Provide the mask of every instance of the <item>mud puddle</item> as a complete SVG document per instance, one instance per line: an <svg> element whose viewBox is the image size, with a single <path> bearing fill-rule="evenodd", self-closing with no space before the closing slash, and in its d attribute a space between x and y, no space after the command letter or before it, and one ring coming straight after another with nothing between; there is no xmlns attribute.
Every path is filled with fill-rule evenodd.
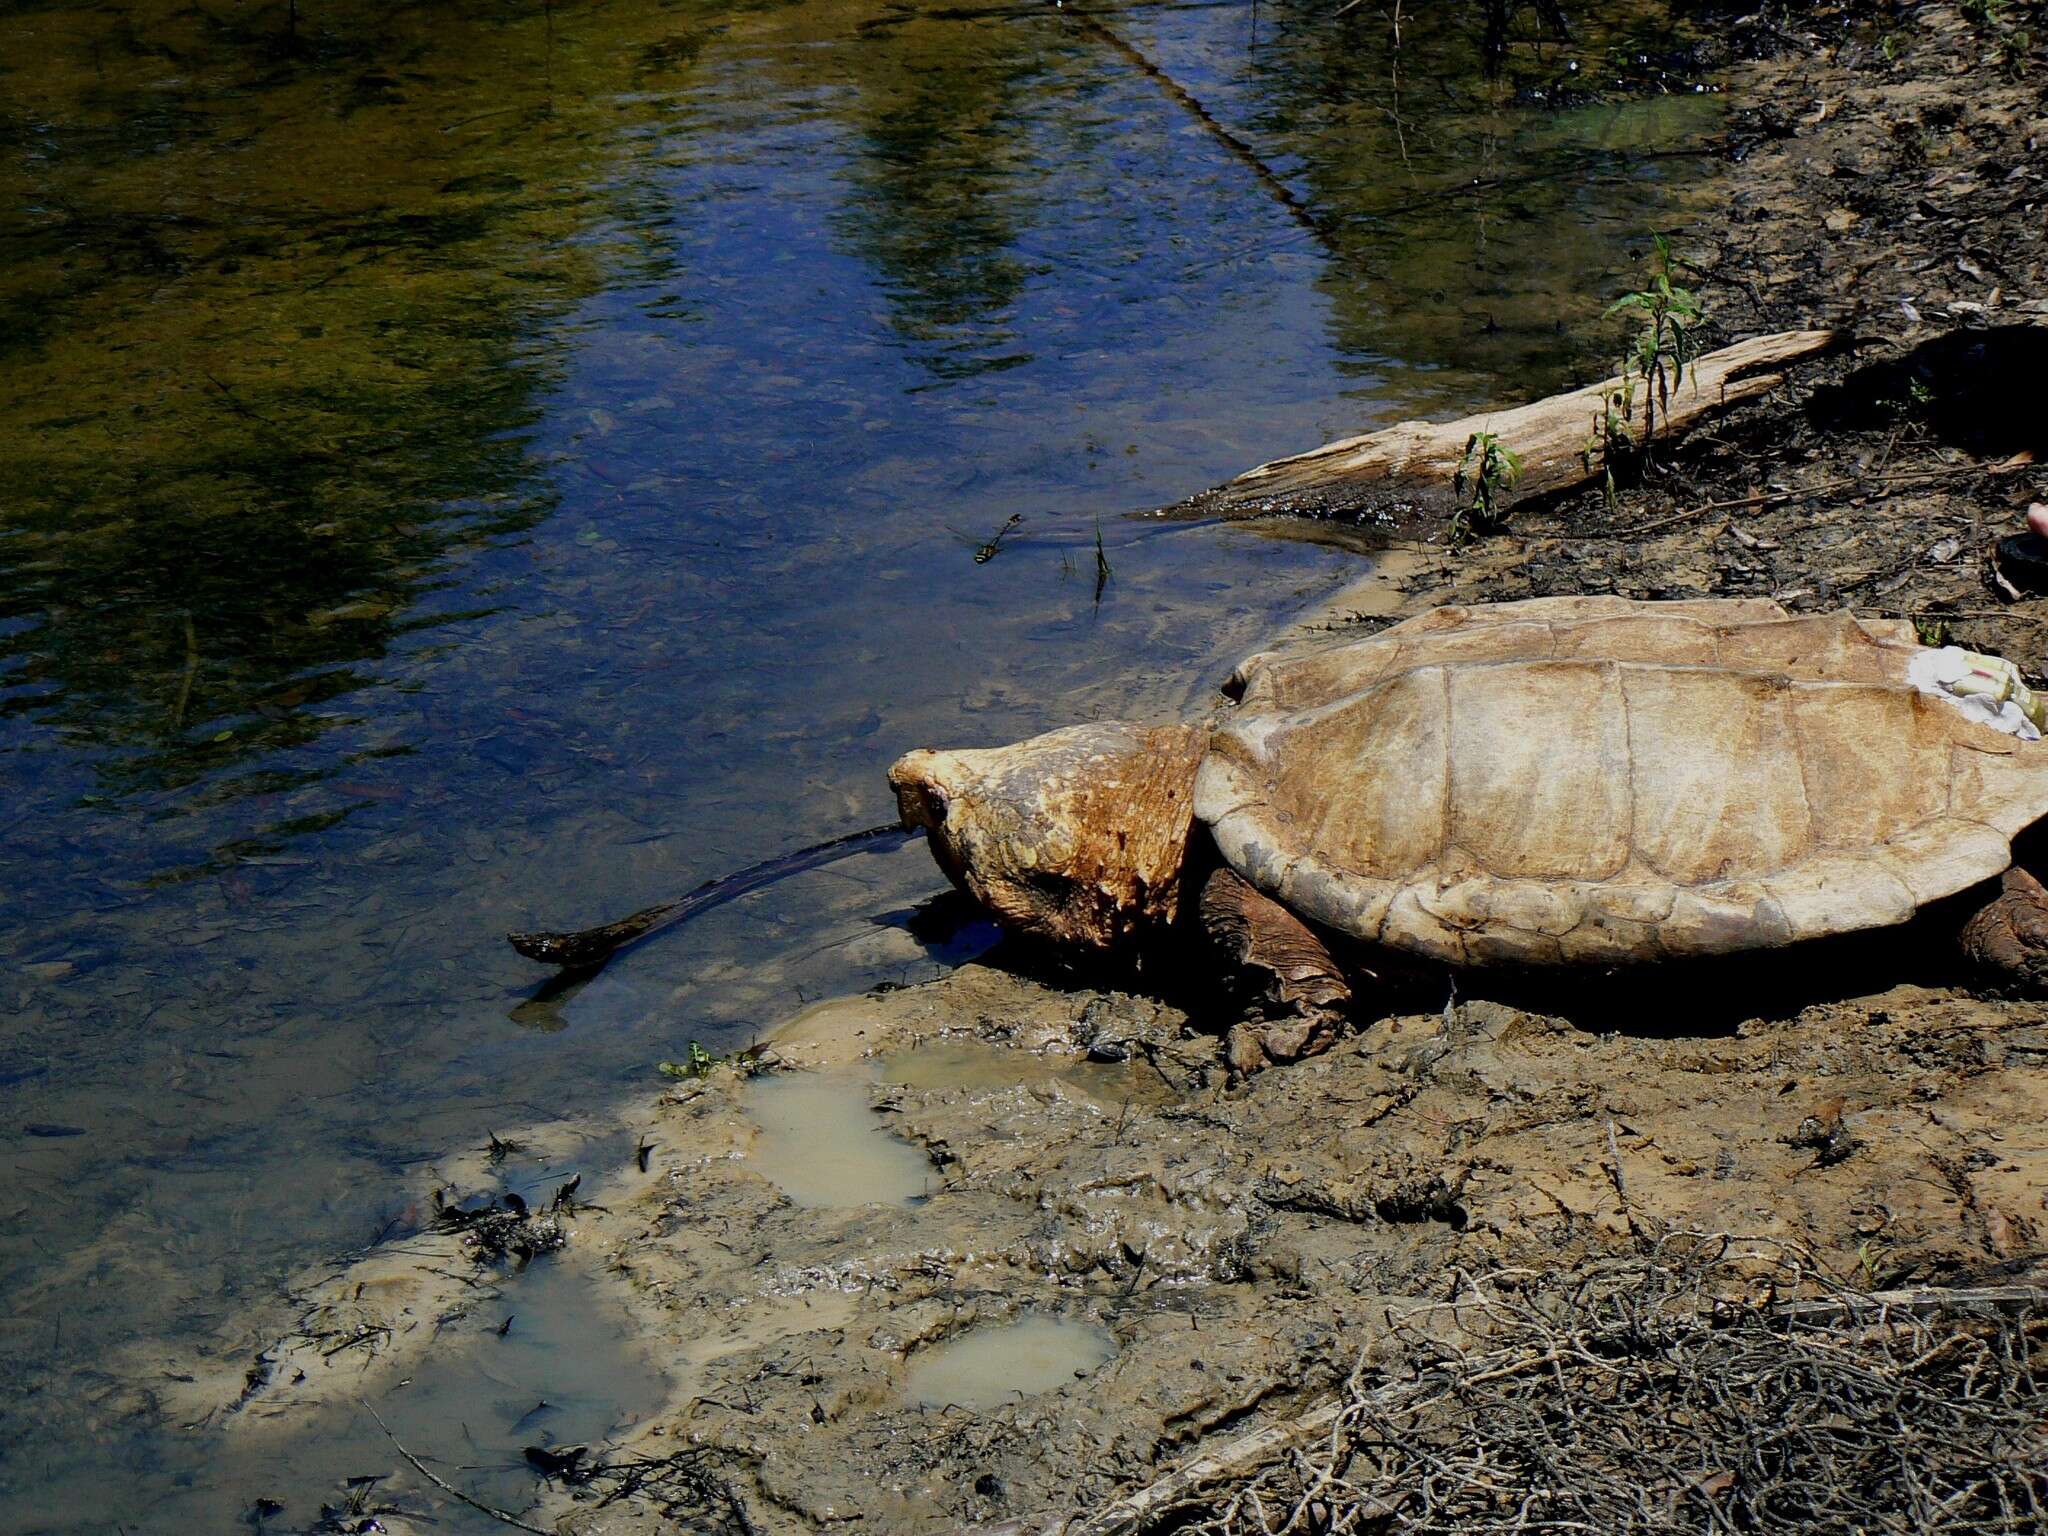
<svg viewBox="0 0 2048 1536"><path fill-rule="evenodd" d="M913 1407L959 1407L979 1411L1048 1392L1086 1378L1116 1354L1115 1339L1101 1328L1050 1317L1032 1316L1006 1326L980 1328L917 1355L902 1387L903 1400Z"/></svg>
<svg viewBox="0 0 2048 1536"><path fill-rule="evenodd" d="M757 1078L746 1084L741 1101L759 1132L746 1157L749 1164L797 1205L809 1207L904 1206L922 1201L937 1177L926 1155L887 1131L871 1108L869 1086L875 1074L861 1073L793 1073Z"/></svg>
<svg viewBox="0 0 2048 1536"><path fill-rule="evenodd" d="M1029 1054L970 1038L943 1038L882 1059L879 1072L880 1082L924 1091L1003 1092L1023 1086L1060 1084L1102 1105L1167 1102L1177 1096L1173 1085L1139 1052L1122 1060L1102 1061L1065 1054Z"/></svg>
<svg viewBox="0 0 2048 1536"><path fill-rule="evenodd" d="M404 1456L409 1451L470 1497L503 1509L530 1505L537 1481L550 1469L573 1479L587 1459L652 1416L667 1396L667 1382L633 1340L625 1312L572 1266L543 1258L522 1272L475 1276L468 1311L436 1322L436 1340L397 1374L383 1369L378 1353L386 1339L376 1326L340 1328L313 1351L340 1382L295 1381L302 1367L284 1363L277 1387L230 1420L208 1459L209 1476L155 1514L168 1522L183 1508L195 1528L211 1528L211 1513L238 1505L285 1529L493 1531L494 1521L426 1486ZM301 1385L311 1387L326 1406L294 1394ZM362 1290L379 1290L379 1276L365 1275Z"/></svg>
<svg viewBox="0 0 2048 1536"><path fill-rule="evenodd" d="M594 1293L586 1280L567 1268L544 1260L532 1266L493 1308L483 1309L476 1334L466 1349L430 1356L423 1368L394 1384L376 1405L395 1433L414 1452L463 1467L467 1490L490 1501L517 1504L530 1497L537 1464L546 1466L548 1453L574 1463L573 1447L600 1445L647 1417L665 1398L664 1379L632 1342L626 1319ZM544 1454L529 1459L529 1446Z"/></svg>

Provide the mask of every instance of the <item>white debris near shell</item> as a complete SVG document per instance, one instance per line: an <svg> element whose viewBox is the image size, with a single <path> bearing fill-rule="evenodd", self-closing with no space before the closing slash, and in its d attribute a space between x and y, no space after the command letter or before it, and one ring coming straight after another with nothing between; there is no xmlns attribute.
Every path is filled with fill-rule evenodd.
<svg viewBox="0 0 2048 1536"><path fill-rule="evenodd" d="M2023 683L2015 666L2009 661L1950 646L1923 650L1908 664L1908 679L1922 692L1937 696L1983 723L2024 740L2041 740L2048 709Z"/></svg>

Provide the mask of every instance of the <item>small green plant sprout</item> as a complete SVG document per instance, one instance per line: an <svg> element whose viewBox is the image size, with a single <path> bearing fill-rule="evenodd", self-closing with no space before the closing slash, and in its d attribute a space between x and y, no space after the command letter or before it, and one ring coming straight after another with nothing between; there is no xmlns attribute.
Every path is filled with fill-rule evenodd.
<svg viewBox="0 0 2048 1536"><path fill-rule="evenodd" d="M1928 616L1919 616L1913 620L1917 639L1921 645L1938 648L1947 645L1950 640L1949 622L1943 618Z"/></svg>
<svg viewBox="0 0 2048 1536"><path fill-rule="evenodd" d="M1633 388L1628 376L1624 374L1622 387L1609 392L1604 396L1581 452L1581 458L1588 475L1592 474L1597 461L1603 476L1603 496L1606 509L1611 513L1617 505L1617 487L1614 469L1615 460L1633 450L1634 438L1629 422Z"/></svg>
<svg viewBox="0 0 2048 1536"><path fill-rule="evenodd" d="M1995 50L1994 56L2007 76L2016 81L2027 73L2034 38L2025 26L2015 25L2014 8L2009 0L1962 0L1958 10L1982 33L1987 34Z"/></svg>
<svg viewBox="0 0 2048 1536"><path fill-rule="evenodd" d="M1100 517L1098 515L1095 526L1095 578L1094 600L1099 605L1105 588L1115 575L1106 554Z"/></svg>
<svg viewBox="0 0 2048 1536"><path fill-rule="evenodd" d="M693 1080L706 1076L719 1060L694 1040L689 1043L686 1058L681 1061L664 1060L657 1064L657 1070L666 1076L680 1080Z"/></svg>
<svg viewBox="0 0 2048 1536"><path fill-rule="evenodd" d="M1501 496L1515 485L1522 473L1522 459L1491 432L1474 432L1468 439L1462 460L1454 476L1453 490L1457 503L1449 527L1449 540L1454 546L1463 544L1478 530L1498 526L1504 519L1500 511Z"/></svg>
<svg viewBox="0 0 2048 1536"><path fill-rule="evenodd" d="M722 1055L714 1055L694 1040L689 1043L686 1058L680 1061L664 1060L657 1063L657 1071L668 1077L684 1081L702 1079L718 1068L730 1068L743 1078L760 1074L773 1059L766 1045L758 1042Z"/></svg>
<svg viewBox="0 0 2048 1536"><path fill-rule="evenodd" d="M1683 383L1686 371L1700 353L1696 332L1706 316L1692 290L1673 284L1672 274L1681 264L1672 255L1668 240L1660 234L1653 236L1656 256L1647 287L1623 295L1606 310L1608 316L1631 312L1642 315L1645 324L1623 355L1624 398L1621 402L1624 421L1632 420L1634 388L1639 384L1644 392L1644 421L1641 447L1647 464L1659 408L1667 406L1671 393Z"/></svg>

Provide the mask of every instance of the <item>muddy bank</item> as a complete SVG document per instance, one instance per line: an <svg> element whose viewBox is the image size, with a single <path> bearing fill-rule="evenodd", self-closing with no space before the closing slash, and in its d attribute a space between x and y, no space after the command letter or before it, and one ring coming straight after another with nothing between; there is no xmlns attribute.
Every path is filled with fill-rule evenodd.
<svg viewBox="0 0 2048 1536"><path fill-rule="evenodd" d="M288 1447L332 1416L376 1410L391 1419L452 1358L483 1368L543 1309L618 1316L638 1365L663 1383L659 1404L579 1451L530 1422L527 1520L549 1530L658 1530L677 1520L734 1529L802 1531L855 1518L918 1531L1101 1503L1201 1446L1313 1405L1383 1339L1390 1311L1445 1297L1460 1273L1560 1269L1677 1232L1733 1232L1801 1244L1833 1275L1872 1286L1979 1281L2022 1271L2041 1246L2048 1141L2029 1131L2048 1092L2048 1006L1982 1003L1950 988L1917 984L1751 1017L1722 1033L1655 1039L1652 1016L1604 1033L1499 1000L1477 999L1378 1022L1325 1057L1230 1086L1216 1038L1167 1005L1130 993L1064 989L978 964L933 983L820 1006L794 1019L752 1064L716 1064L634 1115L620 1163L561 1197L527 1198L526 1231L563 1230L564 1245L524 1268L458 1232L412 1235L304 1288L297 1326L257 1360L225 1353L183 1387L177 1410L205 1432ZM525 1186L550 1133L514 1134L514 1151L439 1170L441 1200L473 1208ZM449 1498L394 1458L380 1508L445 1515ZM406 1448L444 1470L463 1461L463 1434L447 1424L416 1431ZM777 1094L804 1092L803 1159L791 1161Z"/></svg>

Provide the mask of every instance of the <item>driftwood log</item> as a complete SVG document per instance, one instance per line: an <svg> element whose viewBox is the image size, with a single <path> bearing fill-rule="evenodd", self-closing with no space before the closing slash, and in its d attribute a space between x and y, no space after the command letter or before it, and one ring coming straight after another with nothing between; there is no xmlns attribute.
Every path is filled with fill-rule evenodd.
<svg viewBox="0 0 2048 1536"><path fill-rule="evenodd" d="M1483 413L1447 423L1406 422L1257 466L1186 503L1185 511L1206 516L1245 517L1274 513L1321 515L1447 513L1455 503L1454 485L1474 434L1488 432L1521 459L1521 475L1496 505L1565 492L1592 482L1605 472L1597 445L1603 413L1624 384L1619 376L1526 405ZM1676 388L1656 403L1654 446L1667 443L1740 402L1759 397L1783 383L1782 368L1832 351L1848 339L1835 331L1789 331L1753 338L1697 358ZM1630 412L1629 429L1640 444L1650 395L1638 380Z"/></svg>

